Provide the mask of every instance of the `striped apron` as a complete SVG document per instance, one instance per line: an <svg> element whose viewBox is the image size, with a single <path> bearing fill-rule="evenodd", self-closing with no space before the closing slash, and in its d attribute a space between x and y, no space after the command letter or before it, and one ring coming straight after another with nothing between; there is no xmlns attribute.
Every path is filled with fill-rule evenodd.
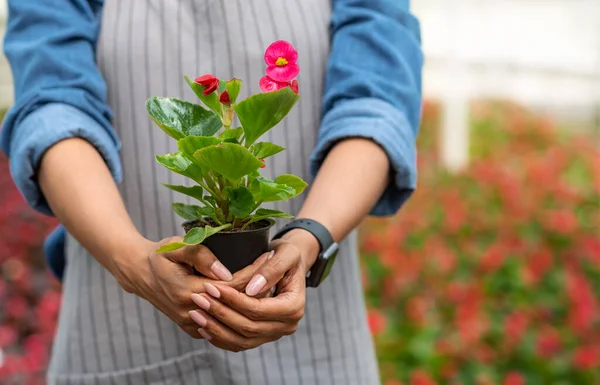
<svg viewBox="0 0 600 385"><path fill-rule="evenodd" d="M151 96L172 96L192 101L197 100L182 78L211 73L223 79L238 77L245 81L241 97L260 92L258 84L265 68L262 56L266 47L273 41L283 39L292 42L299 52L301 100L282 124L265 135L265 139L286 147L287 151L276 155L262 171L269 179L283 173L292 173L309 179L308 158L315 145L320 118L320 101L329 46L328 23L331 11L329 0L105 0L101 36L97 51L98 63L108 85L108 101L115 114L114 125L121 139L124 180L120 189L129 213L137 227L147 238L155 240L182 233L181 222L171 211L170 204L174 201L192 202L163 187L160 183L185 184L186 180L156 164L154 155L177 151L175 142L151 122L145 111L145 100ZM246 352L234 353L218 349L203 340L194 340L148 302L122 290L114 278L95 261L73 237L67 239L67 260L62 307L48 375L48 383L78 385L199 384L206 385L269 384L374 385L379 383L373 346L367 326L360 277L355 232L341 243L341 250L330 276L318 289L308 289L305 315L295 334ZM297 213L305 197L301 196L287 202L276 202L271 208Z"/></svg>

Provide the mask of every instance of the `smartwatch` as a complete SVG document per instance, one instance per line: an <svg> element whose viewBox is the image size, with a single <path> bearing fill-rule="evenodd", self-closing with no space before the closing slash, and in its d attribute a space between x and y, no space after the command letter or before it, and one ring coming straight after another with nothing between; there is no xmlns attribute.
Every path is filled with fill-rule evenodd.
<svg viewBox="0 0 600 385"><path fill-rule="evenodd" d="M320 246L318 257L308 273L306 279L306 287L317 287L327 277L336 258L339 246L333 239L329 231L321 224L314 220L302 218L294 220L285 226L278 232L274 235L273 240L278 239L288 232L294 229L302 229L311 233L317 240Z"/></svg>

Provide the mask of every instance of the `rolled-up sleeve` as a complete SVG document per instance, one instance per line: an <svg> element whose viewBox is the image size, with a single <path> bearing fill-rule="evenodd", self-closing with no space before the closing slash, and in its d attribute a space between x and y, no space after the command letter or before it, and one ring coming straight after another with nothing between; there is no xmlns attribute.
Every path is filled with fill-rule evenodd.
<svg viewBox="0 0 600 385"><path fill-rule="evenodd" d="M311 171L315 176L327 154L334 144L346 138L355 137L369 138L381 146L388 155L392 172L389 185L370 213L381 216L394 214L408 198L416 187L417 174L415 141L420 122L421 100L421 76L423 61L420 40L420 29L418 21L409 13L409 0L334 0L331 24L331 50L327 71L323 102L323 115L316 148L310 160Z"/></svg>
<svg viewBox="0 0 600 385"><path fill-rule="evenodd" d="M104 158L115 180L120 183L122 174L119 156L119 141L110 123L112 116L106 102L106 86L97 66L95 52L100 26L102 0L9 0L7 29L4 42L4 50L11 66L15 89L15 104L7 113L0 132L0 147L9 156L11 173L17 186L31 206L44 213L52 214L37 183L37 170L43 154L56 143L67 138L80 137L91 143Z"/></svg>

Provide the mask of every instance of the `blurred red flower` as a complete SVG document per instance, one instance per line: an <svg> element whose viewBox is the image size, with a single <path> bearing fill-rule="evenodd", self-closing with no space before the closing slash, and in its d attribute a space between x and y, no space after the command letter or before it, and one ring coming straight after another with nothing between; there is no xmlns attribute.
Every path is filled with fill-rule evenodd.
<svg viewBox="0 0 600 385"><path fill-rule="evenodd" d="M521 373L513 371L507 374L504 379L503 384L504 385L525 385L526 383L525 379Z"/></svg>
<svg viewBox="0 0 600 385"><path fill-rule="evenodd" d="M437 382L430 377L424 370L419 369L414 371L413 371L410 377L410 385L437 385Z"/></svg>
<svg viewBox="0 0 600 385"><path fill-rule="evenodd" d="M518 343L521 339L526 330L528 322L528 318L524 313L519 311L515 311L507 316L504 323L504 332L507 338L506 342L512 345Z"/></svg>
<svg viewBox="0 0 600 385"><path fill-rule="evenodd" d="M380 311L373 309L369 309L367 315L368 325L372 334L374 335L378 335L385 331L387 324L387 320L385 316Z"/></svg>
<svg viewBox="0 0 600 385"><path fill-rule="evenodd" d="M600 368L600 356L599 352L598 347L593 348L591 347L581 347L576 350L574 354L573 361L573 365L578 368L583 370L587 370L596 369Z"/></svg>
<svg viewBox="0 0 600 385"><path fill-rule="evenodd" d="M561 351L562 345L560 335L556 329L548 325L544 325L538 334L537 339L537 343L536 350L538 355L545 358L550 358L552 357Z"/></svg>

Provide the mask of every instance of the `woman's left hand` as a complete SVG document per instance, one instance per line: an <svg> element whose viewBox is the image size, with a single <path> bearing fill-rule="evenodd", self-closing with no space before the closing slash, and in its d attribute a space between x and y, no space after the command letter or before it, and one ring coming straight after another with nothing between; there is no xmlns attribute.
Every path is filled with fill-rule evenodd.
<svg viewBox="0 0 600 385"><path fill-rule="evenodd" d="M271 246L275 253L258 271L246 288L246 293L240 292L228 286L206 283L206 293L192 295L192 299L201 308L190 316L200 326L199 333L217 347L231 351L237 352L255 348L265 343L277 340L283 336L292 334L297 330L298 324L304 314L306 294L306 275L315 257L310 256L315 248L316 239L311 240L306 233L284 239L274 241ZM267 293L277 284L277 293L274 297L254 298Z"/></svg>

